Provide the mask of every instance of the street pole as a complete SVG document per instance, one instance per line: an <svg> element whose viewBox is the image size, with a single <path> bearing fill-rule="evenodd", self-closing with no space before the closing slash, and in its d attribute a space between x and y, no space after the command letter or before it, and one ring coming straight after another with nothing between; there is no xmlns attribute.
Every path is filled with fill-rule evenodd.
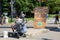
<svg viewBox="0 0 60 40"><path fill-rule="evenodd" d="M2 5L2 1L4 0L0 0L0 15L1 15L3 10Z"/></svg>
<svg viewBox="0 0 60 40"><path fill-rule="evenodd" d="M11 3L11 22L13 22L13 17L14 9L14 5L13 7L14 1L12 0L11 1L10 5Z"/></svg>

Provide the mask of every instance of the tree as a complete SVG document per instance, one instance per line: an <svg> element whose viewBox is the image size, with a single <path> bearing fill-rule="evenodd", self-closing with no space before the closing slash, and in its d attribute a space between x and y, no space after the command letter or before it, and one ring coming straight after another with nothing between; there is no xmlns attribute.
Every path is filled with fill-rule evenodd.
<svg viewBox="0 0 60 40"><path fill-rule="evenodd" d="M38 0L16 0L16 3L17 7L16 5L17 10L26 12L30 11L31 12L35 7L40 6L40 2L39 4Z"/></svg>
<svg viewBox="0 0 60 40"><path fill-rule="evenodd" d="M21 11L25 11L23 12L28 13L26 12L31 13L31 10L32 12L34 8L40 6L41 6L41 2L40 2L37 0L14 0L17 2L14 3L14 7L15 7L17 12ZM47 0L47 2L43 2L45 6L47 6L49 9L49 13L57 13L60 9L60 0ZM10 0L3 0L3 12L10 12L10 2L9 4ZM42 5L43 5L43 4L42 3Z"/></svg>
<svg viewBox="0 0 60 40"><path fill-rule="evenodd" d="M3 12L10 12L10 4L8 0L3 0Z"/></svg>
<svg viewBox="0 0 60 40"><path fill-rule="evenodd" d="M49 6L49 12L52 13L57 13L60 9L60 0L49 0L47 3L48 8Z"/></svg>

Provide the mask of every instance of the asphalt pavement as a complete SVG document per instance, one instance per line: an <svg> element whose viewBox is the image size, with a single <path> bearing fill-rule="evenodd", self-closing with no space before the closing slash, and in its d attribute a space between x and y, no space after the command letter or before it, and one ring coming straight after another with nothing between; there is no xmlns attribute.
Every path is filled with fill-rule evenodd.
<svg viewBox="0 0 60 40"><path fill-rule="evenodd" d="M27 34L27 37L24 38L24 37L21 37L18 39L17 38L10 38L10 37L9 38L4 38L2 37L3 34L2 33L3 33L3 31L8 31L8 32L12 32L12 30L10 26L11 26L11 24L4 24L4 25L0 25L0 40L60 40L60 23L57 24L54 24L54 22L53 21L55 20L52 18L51 19L47 19L47 24L46 24L46 28L45 28L46 30L43 29L34 29L33 21L28 21L26 25L27 25L28 28L27 30L28 30L26 34ZM4 26L6 26L4 27ZM53 21L52 21L53 20Z"/></svg>

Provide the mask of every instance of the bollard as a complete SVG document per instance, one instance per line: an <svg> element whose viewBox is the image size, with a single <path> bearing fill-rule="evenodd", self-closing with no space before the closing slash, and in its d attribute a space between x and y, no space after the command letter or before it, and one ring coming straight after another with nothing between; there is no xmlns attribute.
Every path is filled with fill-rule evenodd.
<svg viewBox="0 0 60 40"><path fill-rule="evenodd" d="M8 23L8 17L6 17L5 22L6 23Z"/></svg>
<svg viewBox="0 0 60 40"><path fill-rule="evenodd" d="M3 31L3 38L8 38L8 32L7 31Z"/></svg>

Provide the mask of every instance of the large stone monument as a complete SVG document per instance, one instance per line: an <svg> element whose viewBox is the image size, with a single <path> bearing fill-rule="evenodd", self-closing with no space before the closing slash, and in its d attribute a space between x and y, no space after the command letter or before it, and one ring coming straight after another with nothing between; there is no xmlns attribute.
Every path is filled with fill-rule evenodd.
<svg viewBox="0 0 60 40"><path fill-rule="evenodd" d="M46 26L46 17L48 13L48 7L36 7L34 10L34 28L45 28Z"/></svg>

